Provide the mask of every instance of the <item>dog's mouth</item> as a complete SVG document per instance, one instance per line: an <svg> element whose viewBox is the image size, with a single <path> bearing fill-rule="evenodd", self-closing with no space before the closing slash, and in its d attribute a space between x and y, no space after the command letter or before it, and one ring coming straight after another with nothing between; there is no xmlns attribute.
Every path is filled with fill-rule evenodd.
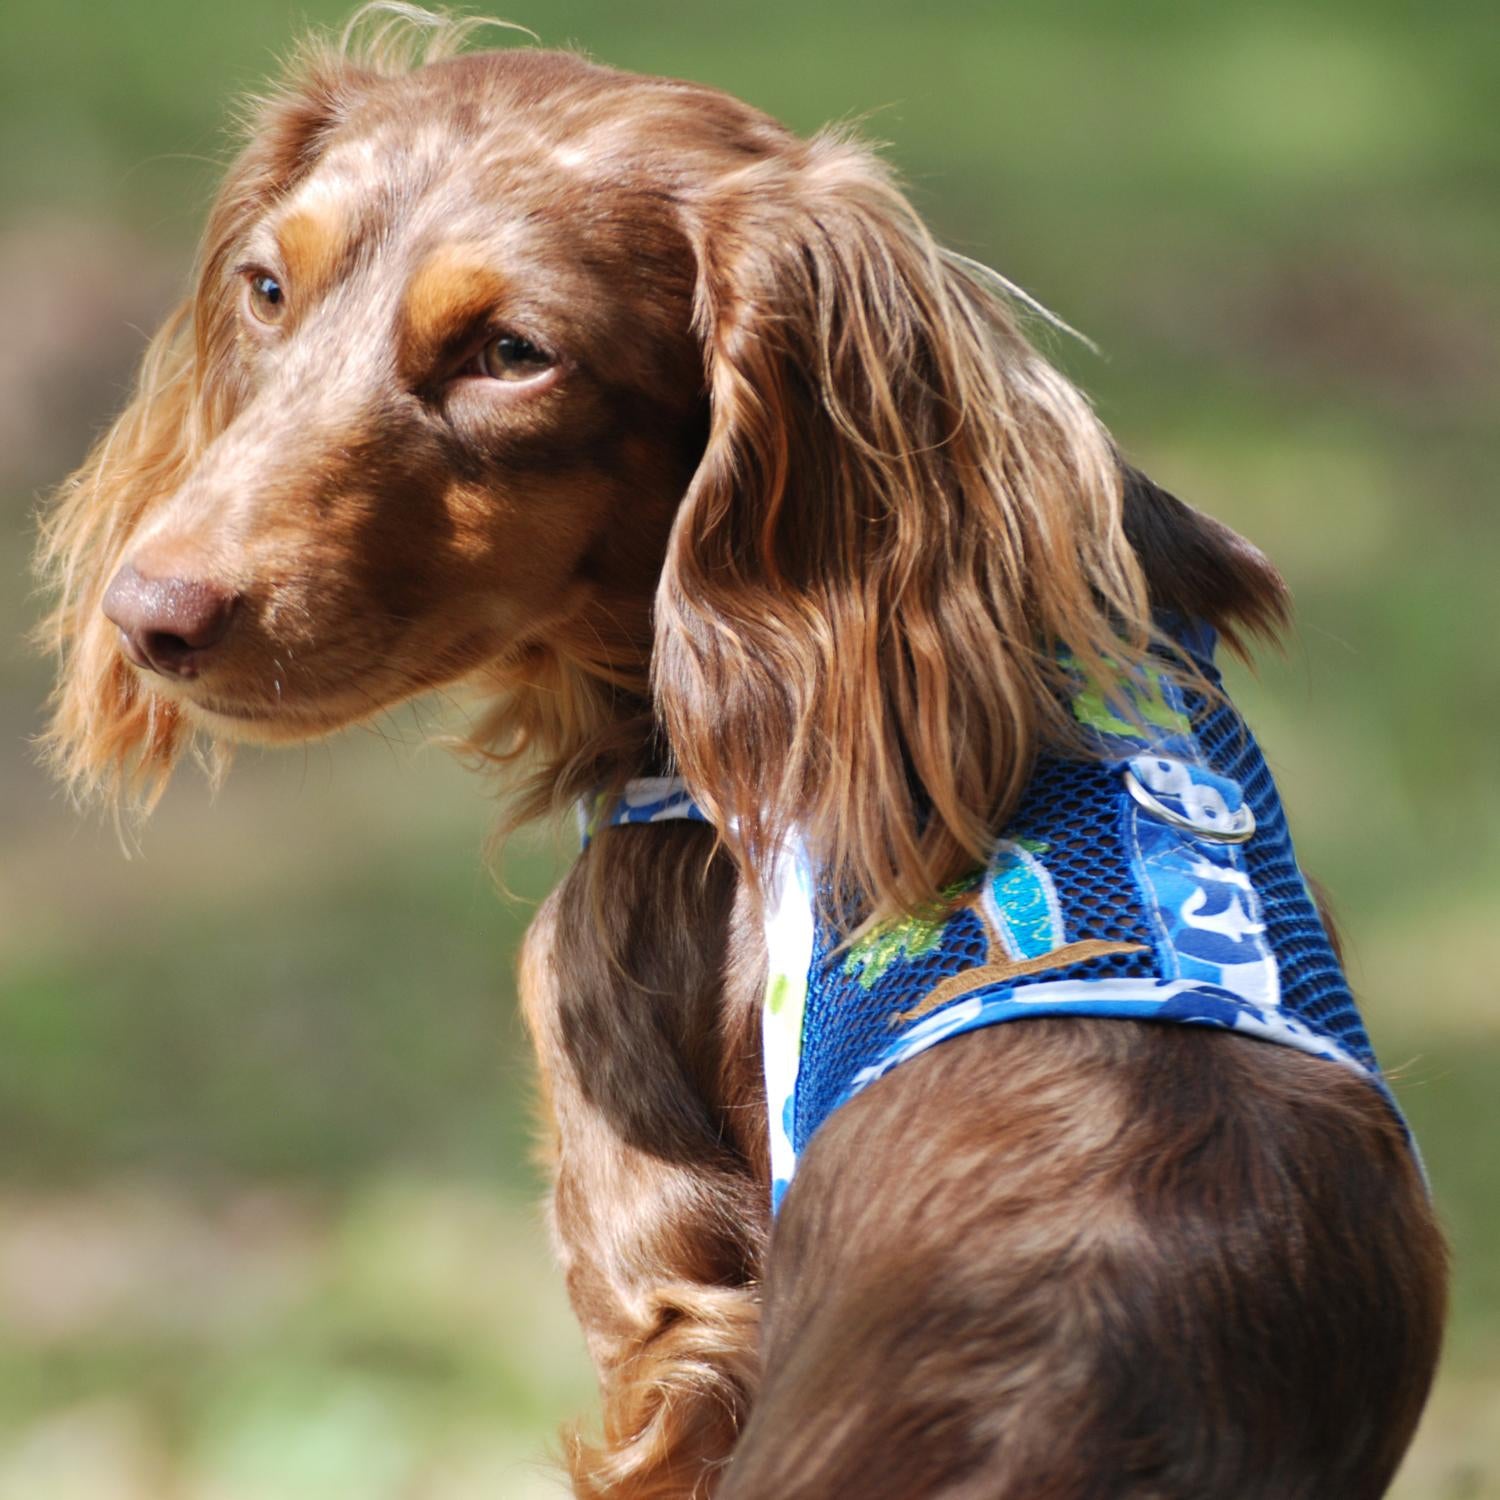
<svg viewBox="0 0 1500 1500"><path fill-rule="evenodd" d="M327 731L325 726L320 724L304 711L290 705L232 701L214 697L178 692L171 695L192 721L218 738L229 740L296 740Z"/></svg>
<svg viewBox="0 0 1500 1500"><path fill-rule="evenodd" d="M275 718L286 711L267 707L225 703L215 700L183 699L184 704L192 711L212 717L247 723L261 723Z"/></svg>
<svg viewBox="0 0 1500 1500"><path fill-rule="evenodd" d="M209 686L193 681L152 685L181 708L193 724L220 740L274 744L288 744L322 737L371 718L400 702L408 693L382 694L375 685L364 683L334 687L322 684L315 694L286 684L270 696L259 686L242 694L220 683Z"/></svg>
<svg viewBox="0 0 1500 1500"><path fill-rule="evenodd" d="M330 731L350 716L337 711L340 706L324 701L324 694L312 699L278 683L268 692L260 685L242 692L220 680L208 685L198 678L167 680L152 675L149 688L181 709L189 720L216 737L231 740L289 741L313 737Z"/></svg>
<svg viewBox="0 0 1500 1500"><path fill-rule="evenodd" d="M192 726L221 741L286 745L323 737L370 720L425 692L447 687L520 648L490 625L434 644L431 630L413 640L409 624L362 623L357 649L344 629L308 630L294 641L268 631L264 614L241 609L238 634L184 663L150 658L143 662L122 644L121 651L145 691L172 704Z"/></svg>
<svg viewBox="0 0 1500 1500"><path fill-rule="evenodd" d="M241 606L229 638L199 647L194 641L148 635L148 647L142 648L121 628L120 655L131 667L144 691L173 705L191 725L220 740L286 744L318 737L369 717L405 694L389 681L389 670L347 672L346 651L268 637L262 613Z"/></svg>

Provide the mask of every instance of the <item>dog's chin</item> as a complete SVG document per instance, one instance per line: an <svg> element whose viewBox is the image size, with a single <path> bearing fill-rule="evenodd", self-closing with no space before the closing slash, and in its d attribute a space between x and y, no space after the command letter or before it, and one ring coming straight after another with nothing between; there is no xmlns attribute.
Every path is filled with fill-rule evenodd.
<svg viewBox="0 0 1500 1500"><path fill-rule="evenodd" d="M294 700L272 703L241 701L222 696L177 691L169 695L191 726L222 742L282 746L323 738L374 716L387 706L362 699L357 705L312 704Z"/></svg>
<svg viewBox="0 0 1500 1500"><path fill-rule="evenodd" d="M315 693L299 683L269 697L262 690L242 691L230 673L183 680L149 679L148 690L172 704L192 727L221 742L278 746L320 739L368 722L432 690L447 687L474 671L471 665L463 673L431 676L388 671L359 678L320 682Z"/></svg>
<svg viewBox="0 0 1500 1500"><path fill-rule="evenodd" d="M195 728L203 730L217 740L236 743L273 745L294 743L320 737L331 732L340 726L311 724L284 711L256 711L208 707L186 700L178 700L189 722Z"/></svg>

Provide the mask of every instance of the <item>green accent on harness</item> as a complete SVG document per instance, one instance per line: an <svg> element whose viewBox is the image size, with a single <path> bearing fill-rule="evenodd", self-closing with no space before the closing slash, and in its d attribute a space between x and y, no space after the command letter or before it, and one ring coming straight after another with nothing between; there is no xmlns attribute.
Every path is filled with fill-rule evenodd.
<svg viewBox="0 0 1500 1500"><path fill-rule="evenodd" d="M772 1015L777 1015L783 1010L791 990L791 981L785 973L776 974L769 988L767 999L767 1008Z"/></svg>
<svg viewBox="0 0 1500 1500"><path fill-rule="evenodd" d="M925 904L913 912L882 923L863 938L850 945L843 967L844 976L857 979L864 990L869 991L895 962L903 958L917 958L933 950L940 943L943 926L953 914L957 899L974 889L984 872L978 870L945 888L935 901Z"/></svg>
<svg viewBox="0 0 1500 1500"><path fill-rule="evenodd" d="M796 1059L801 1056L803 1027L806 1019L807 984L805 979L779 972L770 977L764 1004L767 1045Z"/></svg>
<svg viewBox="0 0 1500 1500"><path fill-rule="evenodd" d="M608 819L617 800L607 791L599 791L593 794L589 804L584 827L584 842L591 842L608 824Z"/></svg>
<svg viewBox="0 0 1500 1500"><path fill-rule="evenodd" d="M1078 722L1103 734L1139 740L1143 726L1150 725L1176 735L1190 735L1192 727L1188 716L1169 701L1162 672L1148 665L1141 669L1141 680L1121 682L1112 701L1097 683L1088 682L1071 699L1071 708ZM1117 711L1122 695L1137 717L1133 719ZM1067 657L1065 665L1076 668L1077 662Z"/></svg>

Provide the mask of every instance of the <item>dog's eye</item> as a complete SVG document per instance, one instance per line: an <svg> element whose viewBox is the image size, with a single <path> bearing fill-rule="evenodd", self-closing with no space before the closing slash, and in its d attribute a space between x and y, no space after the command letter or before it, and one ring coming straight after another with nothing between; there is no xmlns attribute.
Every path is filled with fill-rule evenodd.
<svg viewBox="0 0 1500 1500"><path fill-rule="evenodd" d="M481 373L492 378L513 382L529 380L541 374L552 366L553 360L533 344L518 335L506 334L491 341L483 350L478 359L478 368Z"/></svg>
<svg viewBox="0 0 1500 1500"><path fill-rule="evenodd" d="M283 288L275 277L265 272L253 272L248 277L248 303L252 315L260 321L269 324L279 323L285 315L286 300Z"/></svg>

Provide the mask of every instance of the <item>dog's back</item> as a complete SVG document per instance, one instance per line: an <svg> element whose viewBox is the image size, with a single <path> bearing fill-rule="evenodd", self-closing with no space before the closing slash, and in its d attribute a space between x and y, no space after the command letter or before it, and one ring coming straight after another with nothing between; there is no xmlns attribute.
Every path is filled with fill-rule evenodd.
<svg viewBox="0 0 1500 1500"><path fill-rule="evenodd" d="M724 1500L805 1500L836 1495L957 1500L1370 1500L1384 1493L1417 1421L1441 1337L1444 1260L1419 1173L1396 1119L1371 1087L1326 1063L1224 1033L1096 1020L1046 1019L963 1035L904 1065L837 1112L813 1140L776 1225L765 1315L765 1383L721 1495Z"/></svg>

